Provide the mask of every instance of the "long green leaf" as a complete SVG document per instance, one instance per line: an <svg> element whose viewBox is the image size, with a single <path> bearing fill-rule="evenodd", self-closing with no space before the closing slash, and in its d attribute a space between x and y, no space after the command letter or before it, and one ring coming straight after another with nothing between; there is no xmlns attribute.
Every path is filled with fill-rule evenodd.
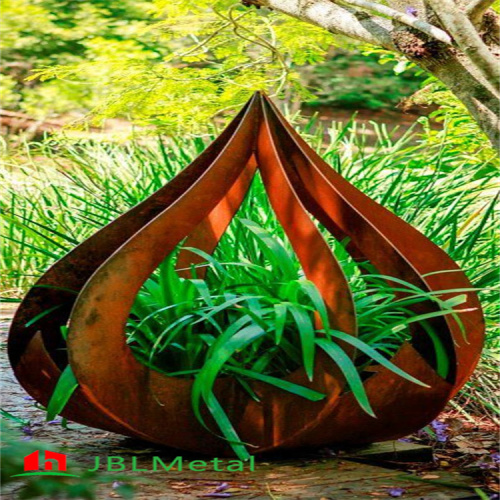
<svg viewBox="0 0 500 500"><path fill-rule="evenodd" d="M355 366L352 361L347 355L342 348L333 342L327 339L317 339L316 344L325 351L326 354L337 364L344 376L356 400L364 411L371 416L376 418L375 414L370 404L361 379Z"/></svg>
<svg viewBox="0 0 500 500"><path fill-rule="evenodd" d="M330 330L327 333L332 336L352 345L364 353L372 359L391 371L416 384L425 387L429 387L429 386L404 371L367 344L359 339L340 331Z"/></svg>
<svg viewBox="0 0 500 500"><path fill-rule="evenodd" d="M61 413L78 386L78 382L75 377L70 365L67 365L61 374L60 378L59 378L53 393L49 401L47 408L46 420L49 421L54 420L56 416Z"/></svg>
<svg viewBox="0 0 500 500"><path fill-rule="evenodd" d="M264 375L256 371L248 370L232 366L228 366L228 370L266 383L277 387L291 393L312 401L319 401L325 398L325 394L319 392L297 384L275 377Z"/></svg>
<svg viewBox="0 0 500 500"><path fill-rule="evenodd" d="M301 308L295 305L289 305L288 307L296 323L299 332L301 343L304 368L309 380L312 380L314 372L315 344L315 332L313 324L308 314Z"/></svg>

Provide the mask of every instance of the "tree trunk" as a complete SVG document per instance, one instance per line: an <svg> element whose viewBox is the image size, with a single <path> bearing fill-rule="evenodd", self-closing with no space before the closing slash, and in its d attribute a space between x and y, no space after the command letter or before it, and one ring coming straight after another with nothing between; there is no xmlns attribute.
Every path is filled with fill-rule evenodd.
<svg viewBox="0 0 500 500"><path fill-rule="evenodd" d="M494 148L499 149L500 141L500 100L497 92L466 62L462 62L447 49L433 57L419 59L409 56L411 60L444 83L451 92L464 104L471 115L477 122L480 127L490 140Z"/></svg>

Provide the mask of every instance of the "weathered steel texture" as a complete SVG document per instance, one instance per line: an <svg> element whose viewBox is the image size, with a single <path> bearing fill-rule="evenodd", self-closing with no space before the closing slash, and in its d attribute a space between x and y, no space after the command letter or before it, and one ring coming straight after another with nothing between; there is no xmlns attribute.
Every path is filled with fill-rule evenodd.
<svg viewBox="0 0 500 500"><path fill-rule="evenodd" d="M125 326L131 307L141 285L186 236L185 244L212 253L243 200L256 169L260 170L270 202L300 261L306 276L316 284L326 302L333 326L352 335L357 335L353 301L343 272L309 215L314 216L336 239L350 238L349 251L357 261L367 260L382 274L407 281L429 291L472 288L469 282L457 265L440 249L419 232L352 186L310 149L265 96L257 93L213 144L202 155L164 187L88 239L51 267L25 297L14 319L9 338L9 356L16 375L23 386L40 403L46 405L63 367L69 362L80 384L63 413L71 420L182 449L213 454L231 454L231 447L199 425L190 408L191 380L168 377L139 363L126 343ZM435 374L431 349L423 332L414 327L412 342L403 344L392 361L430 386L424 389L382 368L364 382L366 391L378 418L372 418L362 411L350 392L343 392L345 382L333 363L318 353L313 383L308 381L303 368L286 377L290 380L327 393L327 399L314 403L259 382L252 384L262 403L254 402L228 377L217 381L215 391L244 442L255 444L254 453L289 448L338 444L357 444L397 438L419 429L435 417L473 371L482 349L484 322L478 300L474 292L467 292L467 312L460 314L466 331L465 337L453 318L436 319L433 325L444 344L453 367L447 381ZM182 249L177 260L178 273L187 275L191 264L200 262L196 254ZM69 324L67 347L63 342L59 327ZM432 312L436 306L425 302L418 311ZM45 311L50 311L31 325L30 320Z"/></svg>

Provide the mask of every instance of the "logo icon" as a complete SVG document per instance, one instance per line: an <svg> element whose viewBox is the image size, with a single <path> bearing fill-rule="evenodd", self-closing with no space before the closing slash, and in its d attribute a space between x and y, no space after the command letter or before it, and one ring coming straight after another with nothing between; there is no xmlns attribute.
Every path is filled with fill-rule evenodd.
<svg viewBox="0 0 500 500"><path fill-rule="evenodd" d="M55 476L66 476L77 477L76 475L67 473L67 458L65 454L54 452L47 450L44 451L44 458L43 467L40 467L40 453L38 450L24 457L24 473L14 475L11 477L24 476L46 475Z"/></svg>

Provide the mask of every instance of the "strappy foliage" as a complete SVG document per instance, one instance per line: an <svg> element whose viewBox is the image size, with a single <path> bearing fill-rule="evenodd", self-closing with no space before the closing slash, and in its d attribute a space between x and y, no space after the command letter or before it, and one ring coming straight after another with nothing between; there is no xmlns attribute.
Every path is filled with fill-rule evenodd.
<svg viewBox="0 0 500 500"><path fill-rule="evenodd" d="M282 377L301 366L309 375L317 351L323 351L338 363L361 406L370 411L360 380L367 376L366 365L385 362L409 335L409 325L418 322L433 340L438 371L445 377L449 363L439 340L433 335L430 318L416 318L410 306L422 300L433 300L444 314L461 307L464 291L457 291L454 298L448 300L366 270L363 274L345 251L345 243L327 237L351 285L359 318L359 342L314 322L314 311L321 313L324 307L313 285L305 279L287 241L272 214L258 177L250 195L213 257L204 256L208 270L205 282L197 274L200 268L192 270L192 279L180 279L173 270L173 260L166 260L140 291L128 325L130 344L142 361L174 376L194 376L193 407L201 419L201 408L207 404L220 429L205 421L212 431L222 433L242 456L246 453L212 389L218 375L232 375L252 396L252 380L271 384L313 400L324 396L301 386L288 386ZM112 219L160 187L206 147L203 140L177 140L144 146L85 143L77 145L50 143L30 152L29 159L3 171L9 196L1 219L8 244L2 247L3 268L10 270L5 281L4 297L14 301L48 265ZM345 127L333 125L329 132L331 139L322 152L327 161L364 192L424 232L462 265L481 294L491 332L497 306L495 290L496 272L490 263L497 258L493 214L497 186L488 164L472 170L457 150L448 148L445 140L438 144L415 143L409 134L394 142L384 127L373 127L377 141L367 146L353 123ZM319 148L325 138L322 130L312 135L312 123L302 132ZM493 408L495 404L490 391L475 390L474 398ZM338 347L351 339L359 355L352 361ZM497 348L494 335L489 335L486 356ZM57 414L65 399L56 397L50 409ZM60 381L67 388L73 386L69 375Z"/></svg>

